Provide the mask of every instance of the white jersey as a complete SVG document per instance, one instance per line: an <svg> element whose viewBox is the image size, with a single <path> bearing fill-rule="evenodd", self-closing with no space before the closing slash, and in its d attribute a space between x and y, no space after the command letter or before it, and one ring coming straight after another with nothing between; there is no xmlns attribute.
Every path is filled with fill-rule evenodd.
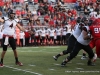
<svg viewBox="0 0 100 75"><path fill-rule="evenodd" d="M18 20L16 19L12 20L8 19L10 18L4 17L5 22L4 23L4 28L3 33L6 35L14 36L15 28L17 24Z"/></svg>
<svg viewBox="0 0 100 75"><path fill-rule="evenodd" d="M49 35L50 29L49 27L46 31L45 29L46 33L46 35Z"/></svg>
<svg viewBox="0 0 100 75"><path fill-rule="evenodd" d="M57 36L61 35L62 33L62 28L58 28L60 29L56 29L56 32Z"/></svg>
<svg viewBox="0 0 100 75"><path fill-rule="evenodd" d="M72 31L73 36L77 39L80 35L81 33L81 29L79 28L79 24L77 24L74 28L73 33Z"/></svg>
<svg viewBox="0 0 100 75"><path fill-rule="evenodd" d="M54 38L54 34L55 30L53 29L51 30L50 31L49 37L50 35L52 37L53 36Z"/></svg>
<svg viewBox="0 0 100 75"><path fill-rule="evenodd" d="M91 40L90 39L86 40L84 40L83 36L84 38L83 34L83 30L80 35L77 39L77 41L83 45L88 45L89 44ZM84 27L88 30L86 31L89 31L89 27L87 26Z"/></svg>
<svg viewBox="0 0 100 75"><path fill-rule="evenodd" d="M46 33L44 28L42 31L41 29L41 36L44 37L46 36Z"/></svg>
<svg viewBox="0 0 100 75"><path fill-rule="evenodd" d="M67 33L65 34L72 33L71 27L72 26L68 24L67 26L66 24L67 29Z"/></svg>
<svg viewBox="0 0 100 75"><path fill-rule="evenodd" d="M20 34L20 39L24 39L25 35L25 33L21 31Z"/></svg>
<svg viewBox="0 0 100 75"><path fill-rule="evenodd" d="M66 35L67 33L67 32L66 28L63 28L62 31L62 35Z"/></svg>
<svg viewBox="0 0 100 75"><path fill-rule="evenodd" d="M39 34L40 30L35 30L35 36L39 36Z"/></svg>
<svg viewBox="0 0 100 75"><path fill-rule="evenodd" d="M89 14L91 18L92 17L95 17L96 19L97 12L94 11Z"/></svg>

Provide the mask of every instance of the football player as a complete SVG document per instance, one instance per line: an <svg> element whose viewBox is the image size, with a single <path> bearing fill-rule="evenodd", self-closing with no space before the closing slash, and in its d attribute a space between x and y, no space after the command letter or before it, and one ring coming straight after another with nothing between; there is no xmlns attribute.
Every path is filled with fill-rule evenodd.
<svg viewBox="0 0 100 75"><path fill-rule="evenodd" d="M14 37L15 29L16 25L21 31L27 31L21 26L20 25L18 22L19 19L15 19L15 14L12 10L8 15L8 17L4 17L0 18L0 22L2 22L4 27L3 32L3 52L2 50L1 56L0 67L1 67L5 66L3 64L4 57L7 50L7 47L9 43L14 53L15 60L15 64L20 66L24 65L20 62L19 62L18 58L18 54L16 48L16 43Z"/></svg>

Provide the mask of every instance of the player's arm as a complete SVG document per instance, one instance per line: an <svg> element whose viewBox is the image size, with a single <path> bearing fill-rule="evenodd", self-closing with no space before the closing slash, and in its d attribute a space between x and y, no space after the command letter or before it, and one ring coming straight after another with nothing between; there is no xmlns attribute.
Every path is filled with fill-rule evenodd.
<svg viewBox="0 0 100 75"><path fill-rule="evenodd" d="M84 40L85 40L91 39L91 35L90 37L91 34L88 34L88 31L85 26L82 31L83 32L83 36Z"/></svg>
<svg viewBox="0 0 100 75"><path fill-rule="evenodd" d="M4 19L0 18L0 22L4 23Z"/></svg>
<svg viewBox="0 0 100 75"><path fill-rule="evenodd" d="M15 25L22 31L25 32L27 30L21 26L20 25L20 24Z"/></svg>
<svg viewBox="0 0 100 75"><path fill-rule="evenodd" d="M16 25L21 31L26 32L30 32L28 33L32 34L34 33L30 30L27 30L19 24Z"/></svg>
<svg viewBox="0 0 100 75"><path fill-rule="evenodd" d="M82 30L84 37L83 35L84 40L86 40L90 39L90 35L89 37L87 32L83 30L83 32Z"/></svg>
<svg viewBox="0 0 100 75"><path fill-rule="evenodd" d="M1 16L0 20L0 22L4 23L4 16L3 19ZM2 17L2 12L0 10L0 17L1 15Z"/></svg>

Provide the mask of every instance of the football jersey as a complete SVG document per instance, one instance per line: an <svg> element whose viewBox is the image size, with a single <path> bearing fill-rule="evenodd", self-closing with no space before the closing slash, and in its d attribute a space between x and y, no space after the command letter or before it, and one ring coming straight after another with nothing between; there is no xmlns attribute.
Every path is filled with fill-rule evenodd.
<svg viewBox="0 0 100 75"><path fill-rule="evenodd" d="M20 34L20 39L24 39L25 35L25 33L21 31Z"/></svg>
<svg viewBox="0 0 100 75"><path fill-rule="evenodd" d="M38 29L36 30L35 31L35 36L39 36L39 34L40 30Z"/></svg>
<svg viewBox="0 0 100 75"><path fill-rule="evenodd" d="M50 29L49 27L46 31L46 35L49 35Z"/></svg>
<svg viewBox="0 0 100 75"><path fill-rule="evenodd" d="M62 30L62 35L66 35L67 31L66 27L65 29L64 27Z"/></svg>
<svg viewBox="0 0 100 75"><path fill-rule="evenodd" d="M55 30L57 31L56 32L57 36L61 35L62 31L62 29L60 28Z"/></svg>
<svg viewBox="0 0 100 75"><path fill-rule="evenodd" d="M65 34L72 33L71 26L72 25L66 25L67 29L67 33Z"/></svg>
<svg viewBox="0 0 100 75"><path fill-rule="evenodd" d="M72 33L75 38L77 39L81 33L81 29L79 28L79 24L77 24L74 28Z"/></svg>
<svg viewBox="0 0 100 75"><path fill-rule="evenodd" d="M89 44L91 40L90 39L86 40L84 40L83 36L84 38L83 32L83 30L80 35L77 39L77 41L83 45L88 45ZM85 29L88 33L89 31L89 26L84 26Z"/></svg>
<svg viewBox="0 0 100 75"><path fill-rule="evenodd" d="M5 22L4 23L4 28L3 33L6 35L14 36L15 28L17 24L18 20L16 19L12 20L8 19L10 18L4 17Z"/></svg>
<svg viewBox="0 0 100 75"><path fill-rule="evenodd" d="M53 29L51 31L50 29L50 34L48 35L53 36L54 36L54 34L55 30Z"/></svg>
<svg viewBox="0 0 100 75"><path fill-rule="evenodd" d="M95 17L96 19L97 12L92 12L88 15L90 15L90 17Z"/></svg>
<svg viewBox="0 0 100 75"><path fill-rule="evenodd" d="M41 36L45 37L46 36L45 29L43 29L39 32L41 32Z"/></svg>
<svg viewBox="0 0 100 75"><path fill-rule="evenodd" d="M91 27L90 25L90 29L91 35L92 35L94 39L100 38L100 25L92 25Z"/></svg>

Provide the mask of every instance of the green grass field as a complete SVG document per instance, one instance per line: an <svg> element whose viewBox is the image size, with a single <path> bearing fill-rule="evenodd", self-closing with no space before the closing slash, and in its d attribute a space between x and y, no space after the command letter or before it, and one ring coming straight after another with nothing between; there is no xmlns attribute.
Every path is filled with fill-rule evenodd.
<svg viewBox="0 0 100 75"><path fill-rule="evenodd" d="M82 49L80 52L77 56L78 57L76 57L64 67L61 67L60 65L62 61L67 55L61 57L56 61L54 60L52 56L53 56L66 49L66 46L44 46L40 47L17 47L18 52L19 56L19 60L24 64L23 66L19 66L15 65L15 61L12 50L10 49L12 48L8 48L8 50L5 56L4 61L4 65L6 65L2 68L0 68L0 75L85 75L83 74L88 75L100 75L100 59L97 59L96 64L96 66L87 66L87 60L82 60L80 59L82 54ZM1 47L0 50L0 54L2 50L2 49Z"/></svg>

